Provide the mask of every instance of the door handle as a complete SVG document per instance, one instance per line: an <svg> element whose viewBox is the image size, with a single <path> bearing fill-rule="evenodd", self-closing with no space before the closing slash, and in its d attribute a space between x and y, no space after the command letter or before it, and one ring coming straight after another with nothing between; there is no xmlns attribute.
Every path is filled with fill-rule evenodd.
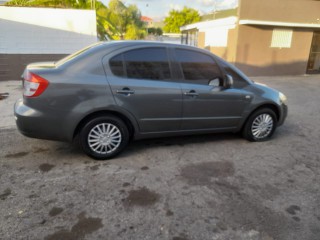
<svg viewBox="0 0 320 240"><path fill-rule="evenodd" d="M121 90L117 90L116 92L117 94L121 94L124 95L129 96L135 93L134 91L129 89L130 88L124 88Z"/></svg>
<svg viewBox="0 0 320 240"><path fill-rule="evenodd" d="M199 96L199 95L196 91L192 90L188 92L185 92L184 95L187 96L195 97Z"/></svg>

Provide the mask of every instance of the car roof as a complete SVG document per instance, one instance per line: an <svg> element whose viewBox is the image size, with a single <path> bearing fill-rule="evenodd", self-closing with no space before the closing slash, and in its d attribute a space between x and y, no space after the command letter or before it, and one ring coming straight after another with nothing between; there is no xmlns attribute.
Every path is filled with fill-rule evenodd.
<svg viewBox="0 0 320 240"><path fill-rule="evenodd" d="M129 47L133 46L142 47L171 47L188 49L192 50L199 51L207 53L212 53L206 49L203 49L192 46L181 44L169 43L157 41L153 41L135 40L122 40L118 41L119 40L115 41L101 42L97 43L97 46L105 47L109 48L110 47Z"/></svg>

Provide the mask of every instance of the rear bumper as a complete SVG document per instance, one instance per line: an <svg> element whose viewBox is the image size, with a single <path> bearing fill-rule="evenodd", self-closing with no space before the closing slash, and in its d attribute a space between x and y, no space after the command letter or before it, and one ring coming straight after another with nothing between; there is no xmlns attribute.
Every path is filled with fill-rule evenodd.
<svg viewBox="0 0 320 240"><path fill-rule="evenodd" d="M61 131L61 127L58 120L53 117L49 117L44 114L40 111L32 108L24 104L22 99L20 99L15 103L14 110L14 115L17 127L20 133L28 137L41 139L61 141L67 141L69 140L67 136L64 136L63 131Z"/></svg>

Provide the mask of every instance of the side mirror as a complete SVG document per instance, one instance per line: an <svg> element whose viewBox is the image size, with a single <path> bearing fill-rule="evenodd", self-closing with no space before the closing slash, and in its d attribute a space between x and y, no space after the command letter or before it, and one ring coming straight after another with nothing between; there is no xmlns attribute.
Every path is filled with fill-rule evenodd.
<svg viewBox="0 0 320 240"><path fill-rule="evenodd" d="M226 75L226 76L225 80L226 78L225 87L228 88L232 88L233 84L233 77L231 75L227 74Z"/></svg>

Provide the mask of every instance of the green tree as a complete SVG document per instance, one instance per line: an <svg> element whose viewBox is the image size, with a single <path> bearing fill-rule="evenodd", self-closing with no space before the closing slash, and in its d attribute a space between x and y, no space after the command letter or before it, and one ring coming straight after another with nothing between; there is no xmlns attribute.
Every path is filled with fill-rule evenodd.
<svg viewBox="0 0 320 240"><path fill-rule="evenodd" d="M181 11L175 10L171 10L168 17L166 17L164 21L165 25L163 29L165 32L172 33L180 33L180 27L181 27L188 24L194 23L200 21L200 15L198 11L194 9L186 7L184 7Z"/></svg>
<svg viewBox="0 0 320 240"><path fill-rule="evenodd" d="M108 18L115 28L113 34L114 39L139 39L143 38L144 34L142 34L143 29L145 24L141 21L141 14L138 8L134 5L125 6L122 1L118 0L111 0L108 5L109 9L109 13L107 18Z"/></svg>
<svg viewBox="0 0 320 240"><path fill-rule="evenodd" d="M146 33L146 31L145 30L138 27L137 25L132 24L128 26L126 31L125 38L127 40L136 40L143 39L145 37Z"/></svg>
<svg viewBox="0 0 320 240"><path fill-rule="evenodd" d="M159 36L163 35L163 32L161 28L160 27L156 28L154 27L150 27L152 28L148 28L148 33L151 34Z"/></svg>

